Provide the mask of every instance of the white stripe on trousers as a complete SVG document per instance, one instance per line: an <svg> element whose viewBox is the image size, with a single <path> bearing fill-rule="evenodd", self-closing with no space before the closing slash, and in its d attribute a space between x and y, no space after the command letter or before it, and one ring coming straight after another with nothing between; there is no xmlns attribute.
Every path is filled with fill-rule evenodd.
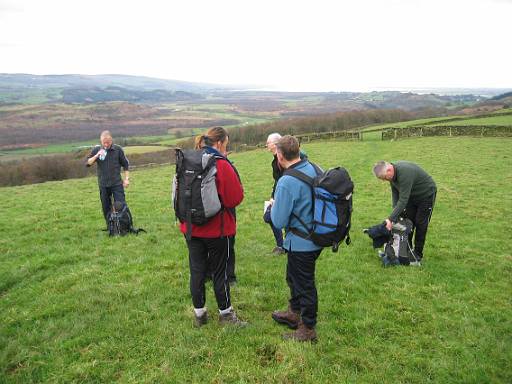
<svg viewBox="0 0 512 384"><path fill-rule="evenodd" d="M227 271L228 261L230 257L230 248L229 243L230 239L229 236L226 236L227 242L227 256L225 266L225 276L224 285L225 289L226 303L229 301L230 301L228 297L227 286L228 282L227 284L228 279L227 276Z"/></svg>

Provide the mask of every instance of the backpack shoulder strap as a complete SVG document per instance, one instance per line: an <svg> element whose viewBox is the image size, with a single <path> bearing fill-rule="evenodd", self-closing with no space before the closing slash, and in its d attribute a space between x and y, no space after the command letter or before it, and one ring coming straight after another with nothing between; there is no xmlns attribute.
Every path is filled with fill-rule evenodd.
<svg viewBox="0 0 512 384"><path fill-rule="evenodd" d="M310 162L309 162L313 167L317 175L317 176L323 174L324 172L317 164Z"/></svg>
<svg viewBox="0 0 512 384"><path fill-rule="evenodd" d="M289 175L298 179L309 185L311 187L313 187L313 179L302 172L299 171L295 169L286 169L283 175Z"/></svg>
<svg viewBox="0 0 512 384"><path fill-rule="evenodd" d="M214 155L215 159L221 159L226 161L231 167L235 173L240 183L241 183L241 179L238 171L234 165L227 157L219 155L215 154L217 155Z"/></svg>
<svg viewBox="0 0 512 384"><path fill-rule="evenodd" d="M312 198L313 196L314 178L308 176L302 172L292 168L293 169L287 169L282 175L289 175L298 179L302 181L308 185L311 189L312 193ZM290 231L300 237L305 239L309 239L311 235L312 231L306 223L299 217L292 212L292 216L296 218L300 223L308 232L306 233L295 228L290 227ZM318 167L312 163L311 163L317 172Z"/></svg>

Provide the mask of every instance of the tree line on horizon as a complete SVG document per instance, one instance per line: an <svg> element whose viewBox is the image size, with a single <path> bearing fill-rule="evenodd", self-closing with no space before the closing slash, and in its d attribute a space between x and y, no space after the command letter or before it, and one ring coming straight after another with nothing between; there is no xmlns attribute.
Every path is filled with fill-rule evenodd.
<svg viewBox="0 0 512 384"><path fill-rule="evenodd" d="M368 110L343 112L290 119L283 119L260 124L249 125L244 127L228 128L231 149L236 149L243 145L254 146L265 142L269 134L276 132L282 135L297 135L309 133L318 133L325 132L344 131L354 129L376 124L381 124L398 122L410 120L417 118L418 114L397 109L384 109L380 110ZM195 137L191 137L180 141L176 145L186 148L193 148Z"/></svg>
<svg viewBox="0 0 512 384"><path fill-rule="evenodd" d="M370 110L343 112L290 119L278 120L266 123L233 128L228 129L231 149L236 151L247 146L255 146L266 141L267 136L271 133L277 132L283 135L288 134L296 135L321 132L344 131L363 127L369 125L391 123L410 120L418 117L418 114L401 110L387 110ZM95 167L85 168L85 160L88 150L79 152L47 156L41 156L3 163L0 175L0 186L10 186L86 177L95 173ZM137 166L153 163L158 164L171 163L174 159L171 149L165 149L161 151L138 154L129 155L130 164ZM177 146L191 149L194 145L194 136L177 142ZM122 142L123 138L119 137L118 142Z"/></svg>

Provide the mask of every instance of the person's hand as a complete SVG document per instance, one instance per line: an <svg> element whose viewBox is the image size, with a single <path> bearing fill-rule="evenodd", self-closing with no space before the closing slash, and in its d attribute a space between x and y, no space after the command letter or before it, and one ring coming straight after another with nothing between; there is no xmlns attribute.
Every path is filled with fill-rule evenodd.
<svg viewBox="0 0 512 384"><path fill-rule="evenodd" d="M386 227L390 232L392 228L392 222L388 219L385 220L386 224Z"/></svg>
<svg viewBox="0 0 512 384"><path fill-rule="evenodd" d="M102 149L99 150L97 154L98 158L100 156L102 156L106 155L106 150L102 148Z"/></svg>
<svg viewBox="0 0 512 384"><path fill-rule="evenodd" d="M130 185L129 179L127 178L126 177L123 181L123 187L126 188Z"/></svg>

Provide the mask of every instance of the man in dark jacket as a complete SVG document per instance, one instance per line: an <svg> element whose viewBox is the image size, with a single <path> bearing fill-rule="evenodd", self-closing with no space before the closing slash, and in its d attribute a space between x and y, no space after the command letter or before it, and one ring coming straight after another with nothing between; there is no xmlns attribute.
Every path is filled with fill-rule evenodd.
<svg viewBox="0 0 512 384"><path fill-rule="evenodd" d="M271 165L274 182L270 200L270 204L267 208L264 214L264 220L271 226L276 243L276 247L271 251L276 255L280 255L285 253L283 246L283 237L282 230L275 227L271 220L271 209L274 202L274 197L277 184L285 170L280 164L277 157L277 152L276 143L283 137L278 133L273 133L268 136L266 144L267 148L273 155L273 159ZM304 152L300 151L300 160L306 160L307 156Z"/></svg>
<svg viewBox="0 0 512 384"><path fill-rule="evenodd" d="M89 167L96 163L99 189L100 193L100 198L102 205L103 214L108 228L108 216L111 210L112 198L116 201L125 203L125 197L124 188L129 187L129 162L125 155L123 150L119 145L113 144L111 133L108 131L103 131L100 136L100 140L101 144L94 147L88 156L86 165ZM120 175L121 167L124 169L124 180L122 180Z"/></svg>
<svg viewBox="0 0 512 384"><path fill-rule="evenodd" d="M272 250L273 254L278 255L284 254L286 252L283 248L283 237L282 230L275 227L272 222L270 215L271 208L274 200L274 196L277 182L282 175L284 171L278 162L277 158L277 154L276 144L282 136L278 133L273 133L268 136L266 144L267 148L273 155L273 159L271 164L272 168L274 182L273 186L270 200L270 204L267 208L264 214L264 221L270 225L276 242L276 247Z"/></svg>
<svg viewBox="0 0 512 384"><path fill-rule="evenodd" d="M373 171L376 177L390 182L392 194L392 201L393 211L386 220L386 228L391 231L392 226L405 211L405 216L413 222L414 226L409 238L410 244L414 234L414 252L420 260L423 256L423 250L428 227L434 207L437 189L435 182L421 167L414 163L406 161L398 161L394 163L390 163L385 161L380 161L374 165Z"/></svg>

